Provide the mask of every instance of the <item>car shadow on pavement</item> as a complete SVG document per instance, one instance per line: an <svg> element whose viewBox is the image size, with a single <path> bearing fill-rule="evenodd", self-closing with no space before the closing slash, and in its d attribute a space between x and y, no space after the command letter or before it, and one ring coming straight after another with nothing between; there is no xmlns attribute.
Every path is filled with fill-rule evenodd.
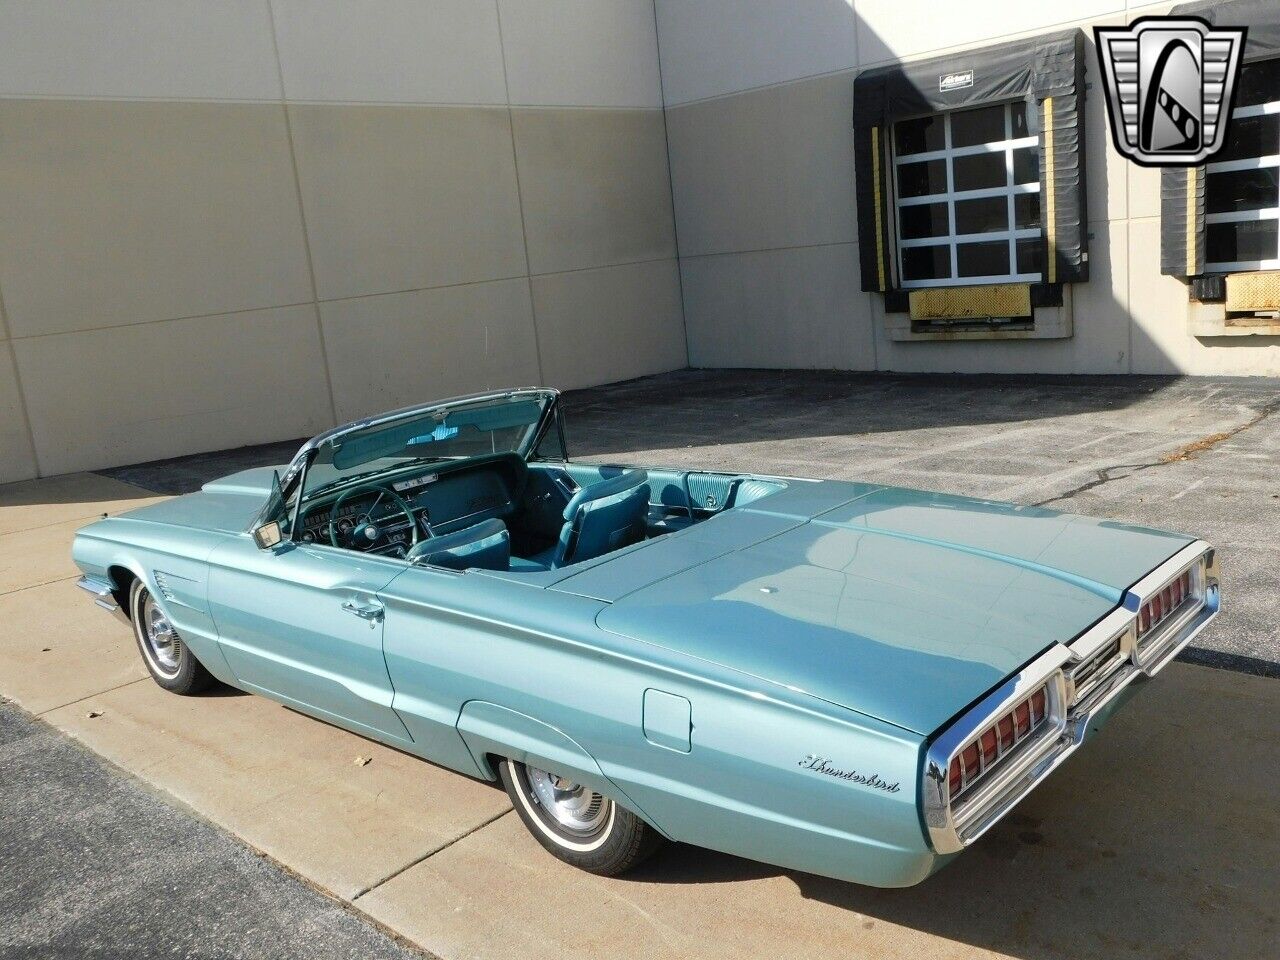
<svg viewBox="0 0 1280 960"><path fill-rule="evenodd" d="M253 696L249 692L239 689L221 681L215 681L210 687L199 694L200 698L227 698L244 697Z"/></svg>
<svg viewBox="0 0 1280 960"><path fill-rule="evenodd" d="M1276 955L1280 849L1271 778L1280 754L1280 685L1275 681L1179 664L1169 669L1076 756L968 850L919 886L903 889L877 889L776 868L677 844L634 876L643 882L712 884L787 876L805 899L849 911L831 930L889 924L1028 960L1134 957L1257 958Z"/></svg>

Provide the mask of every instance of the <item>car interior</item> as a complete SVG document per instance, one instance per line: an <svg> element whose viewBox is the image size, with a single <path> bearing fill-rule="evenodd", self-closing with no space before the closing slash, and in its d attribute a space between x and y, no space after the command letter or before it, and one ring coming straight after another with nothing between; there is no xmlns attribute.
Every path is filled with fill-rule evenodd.
<svg viewBox="0 0 1280 960"><path fill-rule="evenodd" d="M516 452L504 452L394 469L305 502L301 516L299 540L403 558L408 562L460 570L474 568L520 572L547 571L591 560L642 541L675 532L785 488L785 481L743 475L538 460L528 463Z"/></svg>

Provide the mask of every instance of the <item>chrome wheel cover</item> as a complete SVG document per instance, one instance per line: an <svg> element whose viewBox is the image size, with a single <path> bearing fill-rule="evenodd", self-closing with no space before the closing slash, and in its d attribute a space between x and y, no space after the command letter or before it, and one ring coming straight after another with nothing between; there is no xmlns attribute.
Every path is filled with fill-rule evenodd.
<svg viewBox="0 0 1280 960"><path fill-rule="evenodd" d="M532 767L525 767L529 786L536 802L558 829L578 837L587 837L597 833L608 824L612 803L604 796L566 778Z"/></svg>
<svg viewBox="0 0 1280 960"><path fill-rule="evenodd" d="M139 611L138 632L144 646L144 651L157 671L169 678L178 674L181 648L181 642L168 618L155 602L149 591L143 596Z"/></svg>

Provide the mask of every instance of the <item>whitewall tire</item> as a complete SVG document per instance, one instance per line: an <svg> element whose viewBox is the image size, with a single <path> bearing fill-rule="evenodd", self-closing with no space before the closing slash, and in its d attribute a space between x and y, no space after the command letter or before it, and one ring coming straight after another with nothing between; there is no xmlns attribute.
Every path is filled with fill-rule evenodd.
<svg viewBox="0 0 1280 960"><path fill-rule="evenodd" d="M649 857L662 843L662 836L637 816L611 799L569 779L519 762L503 759L499 766L500 776L518 815L532 835L550 852L567 863L596 874L611 876L625 872Z"/></svg>
<svg viewBox="0 0 1280 960"><path fill-rule="evenodd" d="M214 679L180 638L167 615L141 580L135 580L130 588L128 612L137 644L144 663L155 682L164 689L182 695L189 695L201 692L210 686Z"/></svg>

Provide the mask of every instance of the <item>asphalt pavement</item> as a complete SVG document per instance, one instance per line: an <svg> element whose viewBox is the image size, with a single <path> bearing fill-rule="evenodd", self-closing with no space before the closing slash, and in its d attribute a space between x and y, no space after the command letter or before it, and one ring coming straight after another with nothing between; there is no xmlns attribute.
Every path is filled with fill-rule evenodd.
<svg viewBox="0 0 1280 960"><path fill-rule="evenodd" d="M336 960L419 960L424 954L403 946L359 916L250 850L233 836L173 804L9 702L0 700L0 957L79 960L162 957L207 960L321 958Z"/></svg>

